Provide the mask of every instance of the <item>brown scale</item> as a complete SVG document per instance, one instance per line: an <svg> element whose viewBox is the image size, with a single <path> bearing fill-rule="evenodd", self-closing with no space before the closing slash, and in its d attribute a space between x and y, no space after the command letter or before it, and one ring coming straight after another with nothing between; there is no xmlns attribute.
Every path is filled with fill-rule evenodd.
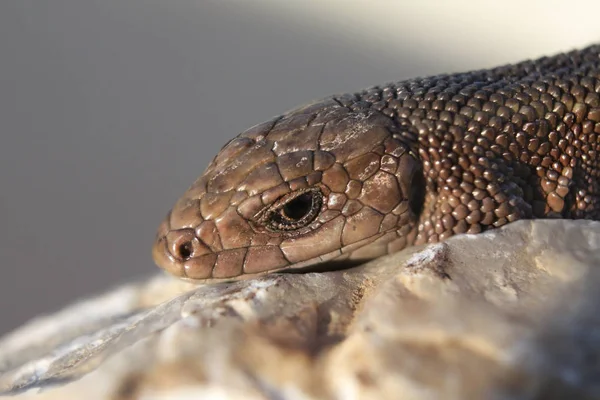
<svg viewBox="0 0 600 400"><path fill-rule="evenodd" d="M174 207L160 227L154 247L154 259L162 267L176 275L196 280L237 279L289 268L302 268L325 262L350 258L365 260L412 245L443 240L455 234L477 233L525 218L577 218L600 219L600 94L600 46L593 46L583 50L487 70L409 80L317 101L251 128L229 142Z"/></svg>
<svg viewBox="0 0 600 400"><path fill-rule="evenodd" d="M599 165L597 154L600 148L600 118L598 50L596 46L580 52L484 71L405 82L369 89L356 95L359 103L376 99L378 108L400 120L407 120L419 129L419 151L427 186L425 205L420 219L417 243L434 242L460 232L477 232L522 218L560 217L599 219L600 190L598 186ZM489 83L493 77L500 77L501 81Z"/></svg>

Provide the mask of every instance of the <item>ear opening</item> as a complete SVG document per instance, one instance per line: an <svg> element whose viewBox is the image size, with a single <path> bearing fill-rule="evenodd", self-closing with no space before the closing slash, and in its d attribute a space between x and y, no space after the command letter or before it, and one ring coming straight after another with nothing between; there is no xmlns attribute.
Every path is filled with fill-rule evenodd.
<svg viewBox="0 0 600 400"><path fill-rule="evenodd" d="M409 193L408 195L409 207L411 211L414 215L420 215L423 209L425 199L426 187L425 181L422 170L423 169L419 168L415 170L413 175L411 179Z"/></svg>
<svg viewBox="0 0 600 400"><path fill-rule="evenodd" d="M396 174L403 194L408 202L409 209L412 214L416 216L420 216L424 208L426 194L427 184L424 174L421 162L413 151L407 151L400 157L398 169Z"/></svg>

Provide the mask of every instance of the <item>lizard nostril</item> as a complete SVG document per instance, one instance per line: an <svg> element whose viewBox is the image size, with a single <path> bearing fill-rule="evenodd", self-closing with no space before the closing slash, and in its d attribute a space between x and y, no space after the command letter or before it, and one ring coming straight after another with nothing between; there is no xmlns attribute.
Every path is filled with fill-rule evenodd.
<svg viewBox="0 0 600 400"><path fill-rule="evenodd" d="M173 231L169 232L166 237L170 253L180 261L187 261L194 257L198 256L202 249L194 235L190 229L182 229L184 230Z"/></svg>
<svg viewBox="0 0 600 400"><path fill-rule="evenodd" d="M189 260L193 252L193 246L191 242L190 241L186 241L186 242L180 244L177 248L179 257L184 260Z"/></svg>
<svg viewBox="0 0 600 400"><path fill-rule="evenodd" d="M186 262L197 257L211 253L209 248L198 240L192 229L182 229L180 230L170 231L165 237L167 245L167 249L174 261L179 263Z"/></svg>

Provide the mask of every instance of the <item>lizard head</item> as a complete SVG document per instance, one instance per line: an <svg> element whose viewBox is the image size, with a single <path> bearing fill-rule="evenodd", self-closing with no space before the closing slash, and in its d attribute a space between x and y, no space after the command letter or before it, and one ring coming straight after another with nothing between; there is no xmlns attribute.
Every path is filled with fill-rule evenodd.
<svg viewBox="0 0 600 400"><path fill-rule="evenodd" d="M420 165L414 153L393 133L391 120L377 112L352 112L331 100L310 105L249 129L226 144L203 173L176 203L159 228L153 248L153 256L157 265L175 275L194 280L223 280L238 279L288 268L301 268L330 260L348 258L369 259L406 246L414 227L418 210L422 203L422 179Z"/></svg>

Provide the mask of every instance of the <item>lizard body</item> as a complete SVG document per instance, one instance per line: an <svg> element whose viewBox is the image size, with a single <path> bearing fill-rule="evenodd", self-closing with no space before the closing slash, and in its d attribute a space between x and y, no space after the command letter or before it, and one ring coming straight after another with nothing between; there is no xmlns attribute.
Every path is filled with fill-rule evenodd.
<svg viewBox="0 0 600 400"><path fill-rule="evenodd" d="M417 244L438 242L458 233L476 233L520 219L543 218L600 219L600 44L585 49L492 69L408 80L375 87L357 93L333 96L294 110L245 131L225 145L206 170L175 205L158 229L152 255L159 266L176 275L193 280L224 280L239 279L290 268L297 269L332 260L366 260Z"/></svg>

